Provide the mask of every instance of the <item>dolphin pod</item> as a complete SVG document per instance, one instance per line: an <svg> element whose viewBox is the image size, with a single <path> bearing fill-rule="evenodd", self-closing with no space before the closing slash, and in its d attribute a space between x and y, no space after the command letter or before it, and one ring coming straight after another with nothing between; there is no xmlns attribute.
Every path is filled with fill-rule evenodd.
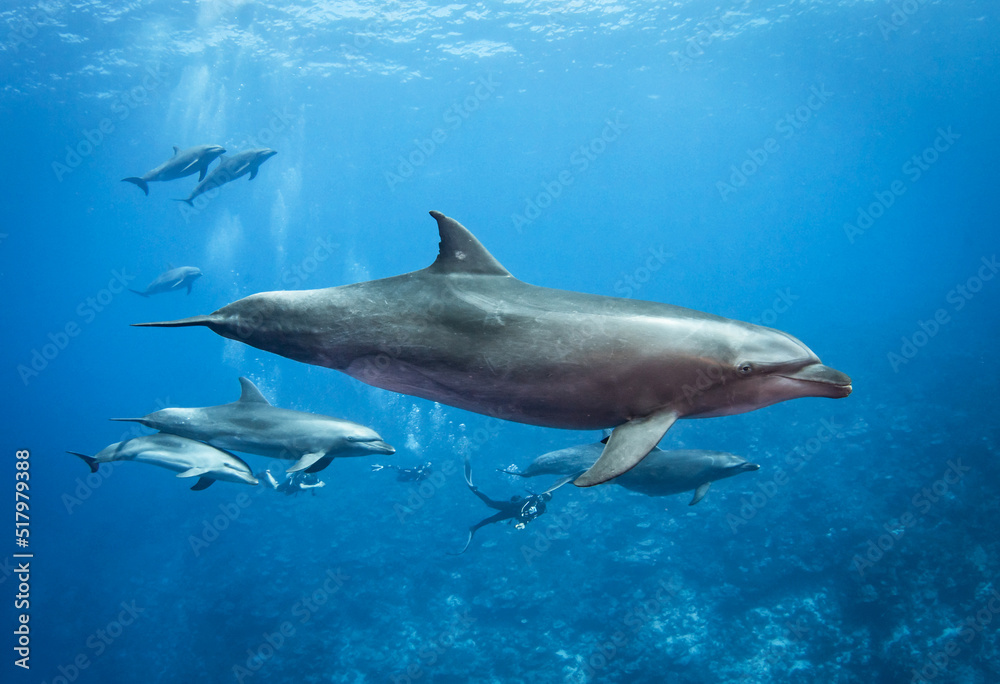
<svg viewBox="0 0 1000 684"><path fill-rule="evenodd" d="M178 200L193 206L193 200L200 195L237 179L249 173L249 180L253 180L256 176L262 163L278 153L270 148L259 148L240 152L229 157L222 156L219 163L207 177L203 177L188 198Z"/></svg>
<svg viewBox="0 0 1000 684"><path fill-rule="evenodd" d="M205 326L222 336L302 362L333 368L374 386L513 421L549 427L581 430L615 428L596 463L573 481L578 486L594 486L632 469L653 449L677 419L739 414L798 397L846 398L852 389L850 377L825 365L799 340L784 332L672 305L558 290L528 284L514 278L463 225L439 212L431 212L441 234L438 258L428 268L389 278L318 290L266 292L245 297L208 315L137 325L159 327Z"/></svg>
<svg viewBox="0 0 1000 684"><path fill-rule="evenodd" d="M203 490L218 480L255 485L259 483L247 463L233 454L198 441L171 434L157 433L127 440L109 445L92 457L73 451L68 452L83 459L94 473L100 464L116 461L132 461L151 464L177 472L180 478L199 477L192 490Z"/></svg>
<svg viewBox="0 0 1000 684"><path fill-rule="evenodd" d="M334 457L345 457L395 453L395 449L384 441L374 430L353 422L322 415L273 407L248 378L240 377L241 395L237 401L229 404L199 408L165 408L140 418L111 419L118 421L137 422L150 428L205 442L219 448L296 461L286 472L316 472L326 467Z"/></svg>
<svg viewBox="0 0 1000 684"><path fill-rule="evenodd" d="M186 288L187 294L191 294L193 282L203 274L198 267L186 266L171 269L162 273L153 280L144 291L138 291L130 288L131 291L144 297L169 292L176 291Z"/></svg>
<svg viewBox="0 0 1000 684"><path fill-rule="evenodd" d="M712 482L747 472L757 471L761 467L733 454L725 452L701 450L677 450L663 451L654 447L643 461L630 470L605 482L654 497L672 495L694 490L694 496L688 505L695 505L705 497ZM604 448L604 442L580 445L544 454L538 457L523 471L504 470L500 471L526 478L549 474L571 476L587 470L598 460Z"/></svg>
<svg viewBox="0 0 1000 684"><path fill-rule="evenodd" d="M201 145L181 150L178 146L174 146L174 156L155 168L149 171L140 177L128 177L121 180L135 184L148 196L149 192L148 182L157 181L167 181L174 180L188 176L198 172L200 181L204 180L209 166L215 159L227 151L222 147L217 145Z"/></svg>

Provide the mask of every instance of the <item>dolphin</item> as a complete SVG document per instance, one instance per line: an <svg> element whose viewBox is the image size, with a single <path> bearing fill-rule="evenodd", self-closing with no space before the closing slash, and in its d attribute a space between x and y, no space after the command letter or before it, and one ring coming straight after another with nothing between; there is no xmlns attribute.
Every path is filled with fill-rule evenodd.
<svg viewBox="0 0 1000 684"><path fill-rule="evenodd" d="M218 480L255 485L259 483L247 463L235 455L198 441L170 434L159 433L139 437L109 445L92 457L73 451L67 452L83 459L89 466L92 472L97 472L99 464L116 461L133 461L155 465L177 472L180 478L199 477L198 481L191 489L197 491L203 490Z"/></svg>
<svg viewBox="0 0 1000 684"><path fill-rule="evenodd" d="M322 415L273 407L249 379L240 376L241 396L237 401L229 404L199 408L168 408L159 410L141 418L111 419L118 421L137 422L157 430L203 441L219 448L296 461L286 472L316 472L326 467L334 457L364 456L370 454L391 454L396 451L373 430L357 423Z"/></svg>
<svg viewBox="0 0 1000 684"><path fill-rule="evenodd" d="M129 182L139 186L148 197L149 192L148 183L155 181L168 181L178 179L199 172L199 182L205 178L209 164L227 151L223 147L216 145L200 145L183 150L174 145L174 156L155 168L147 172L141 177L130 177L122 179L122 182Z"/></svg>
<svg viewBox="0 0 1000 684"><path fill-rule="evenodd" d="M188 198L175 200L185 202L193 207L193 200L200 195L237 179L249 173L249 180L253 180L256 176L260 167L266 160L275 155L277 151L267 148L259 148L241 152L228 157L220 157L220 164L214 168L207 178L203 178L194 189Z"/></svg>
<svg viewBox="0 0 1000 684"><path fill-rule="evenodd" d="M222 336L302 362L329 367L374 386L513 421L542 426L578 430L615 428L598 461L573 483L591 487L621 474L640 462L678 419L739 414L798 397L847 397L852 390L850 377L825 365L804 343L784 332L672 305L537 287L514 278L463 225L433 210L441 236L438 258L426 269L383 279L317 290L266 292L245 297L208 315L137 325L159 327L205 326Z"/></svg>
<svg viewBox="0 0 1000 684"><path fill-rule="evenodd" d="M147 297L156 294L177 291L186 287L187 294L191 294L193 282L203 274L198 267L186 266L171 269L162 273L153 280L144 291L138 291L130 288L132 292Z"/></svg>
<svg viewBox="0 0 1000 684"><path fill-rule="evenodd" d="M654 497L671 495L694 490L694 496L688 505L695 505L705 497L712 482L746 472L756 471L761 467L731 453L705 450L676 450L664 451L654 447L646 457L632 469L606 482ZM585 471L597 461L605 447L604 442L576 446L544 454L538 457L523 471L507 469L500 471L522 477L532 477L545 474L574 475Z"/></svg>

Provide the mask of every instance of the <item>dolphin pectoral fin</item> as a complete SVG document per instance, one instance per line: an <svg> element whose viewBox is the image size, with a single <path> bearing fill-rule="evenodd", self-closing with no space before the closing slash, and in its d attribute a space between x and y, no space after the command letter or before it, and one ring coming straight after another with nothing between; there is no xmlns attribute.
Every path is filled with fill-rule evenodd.
<svg viewBox="0 0 1000 684"><path fill-rule="evenodd" d="M577 477L583 473L579 471L577 472L563 477L555 481L543 494L548 494L573 481Z"/></svg>
<svg viewBox="0 0 1000 684"><path fill-rule="evenodd" d="M91 473L94 473L98 472L99 466L97 463L95 458L76 452L68 451L67 453L74 455L82 459L90 468Z"/></svg>
<svg viewBox="0 0 1000 684"><path fill-rule="evenodd" d="M699 486L695 491L694 495L692 499L689 503L689 506L692 506L700 502L705 496L708 492L712 482L706 482Z"/></svg>
<svg viewBox="0 0 1000 684"><path fill-rule="evenodd" d="M193 281L189 281L186 288L187 292L187 296L191 294L192 290Z"/></svg>
<svg viewBox="0 0 1000 684"><path fill-rule="evenodd" d="M148 298L151 296L143 292L142 292L129 288L131 292L144 297L144 298Z"/></svg>
<svg viewBox="0 0 1000 684"><path fill-rule="evenodd" d="M615 428L610 436L600 457L593 466L574 481L575 486L587 487L603 483L627 471L636 465L655 447L679 416L676 410L667 408L643 417L634 419Z"/></svg>
<svg viewBox="0 0 1000 684"><path fill-rule="evenodd" d="M203 181L207 173L207 165L203 165L200 169L199 178L199 182Z"/></svg>
<svg viewBox="0 0 1000 684"><path fill-rule="evenodd" d="M176 156L180 151L180 147L176 145L173 146L174 156Z"/></svg>
<svg viewBox="0 0 1000 684"><path fill-rule="evenodd" d="M201 477L195 485L190 488L193 491L200 491L205 489L212 485L216 480L212 478L206 477Z"/></svg>
<svg viewBox="0 0 1000 684"><path fill-rule="evenodd" d="M181 472L175 476L179 478L200 477L211 470L207 468L203 468L193 467L189 469Z"/></svg>
<svg viewBox="0 0 1000 684"><path fill-rule="evenodd" d="M251 170L248 180L252 181L256 176L259 170L259 167Z"/></svg>
<svg viewBox="0 0 1000 684"><path fill-rule="evenodd" d="M299 471L308 469L326 456L324 452L316 452L306 454L285 471L288 473L298 472Z"/></svg>

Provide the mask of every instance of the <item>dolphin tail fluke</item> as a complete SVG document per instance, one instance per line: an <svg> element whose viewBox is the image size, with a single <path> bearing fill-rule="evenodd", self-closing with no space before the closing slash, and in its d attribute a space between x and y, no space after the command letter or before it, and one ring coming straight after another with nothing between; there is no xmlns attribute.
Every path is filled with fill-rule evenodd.
<svg viewBox="0 0 1000 684"><path fill-rule="evenodd" d="M149 190L147 182L141 178L137 177L129 177L122 179L122 182L129 182L134 184L143 190L143 191L147 197L149 194Z"/></svg>
<svg viewBox="0 0 1000 684"><path fill-rule="evenodd" d="M210 316L200 315L172 321L166 321L131 324L134 327L189 327L200 326L211 327L215 320Z"/></svg>
<svg viewBox="0 0 1000 684"><path fill-rule="evenodd" d="M139 291L129 288L131 292L149 299L149 295L144 292Z"/></svg>
<svg viewBox="0 0 1000 684"><path fill-rule="evenodd" d="M665 408L646 416L634 419L615 428L607 442L598 461L588 470L574 481L575 486L586 487L600 484L620 475L637 465L659 442L667 431L680 416L674 409Z"/></svg>
<svg viewBox="0 0 1000 684"><path fill-rule="evenodd" d="M82 459L89 467L91 472L94 473L98 472L99 466L95 458L76 452L68 451L67 453L74 455Z"/></svg>

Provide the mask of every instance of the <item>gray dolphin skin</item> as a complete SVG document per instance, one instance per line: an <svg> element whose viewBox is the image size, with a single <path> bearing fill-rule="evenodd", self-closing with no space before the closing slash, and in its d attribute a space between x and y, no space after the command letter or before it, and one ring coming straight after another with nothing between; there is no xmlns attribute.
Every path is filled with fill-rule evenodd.
<svg viewBox="0 0 1000 684"><path fill-rule="evenodd" d="M171 268L171 269L162 273L151 282L144 291L138 291L130 288L132 292L148 298L152 295L176 291L186 288L188 294L190 295L194 281L203 275L199 268L190 266Z"/></svg>
<svg viewBox="0 0 1000 684"><path fill-rule="evenodd" d="M148 197L149 192L148 183L156 181L169 181L185 177L199 172L199 182L205 178L209 165L227 151L222 147L217 145L200 145L183 150L174 145L174 156L155 168L149 171L140 177L130 177L122 179L122 182L129 182L139 186Z"/></svg>
<svg viewBox="0 0 1000 684"><path fill-rule="evenodd" d="M262 163L278 153L270 148L259 148L241 152L228 157L220 157L220 164L215 167L210 174L197 185L187 199L177 199L193 206L193 200L200 195L237 179L249 173L249 180L253 180L256 176Z"/></svg>
<svg viewBox="0 0 1000 684"><path fill-rule="evenodd" d="M118 461L132 461L154 465L176 472L180 478L199 477L198 482L191 489L197 491L203 490L218 480L230 482L257 485L258 481L247 463L235 455L201 442L172 434L157 433L111 444L92 457L76 452L68 452L83 459L89 466L92 472L97 472L99 464Z"/></svg>
<svg viewBox="0 0 1000 684"><path fill-rule="evenodd" d="M667 496L694 490L694 496L688 505L695 505L706 495L712 482L747 472L757 471L761 467L731 453L705 450L661 450L655 447L638 465L623 474L609 480L604 484L614 484L652 497ZM599 459L605 445L601 442L571 447L538 456L524 471L502 470L506 473L526 477L549 474L570 476L586 471Z"/></svg>
<svg viewBox="0 0 1000 684"><path fill-rule="evenodd" d="M516 280L459 222L433 211L442 240L437 260L425 269L394 277L319 290L265 292L244 298L207 315L140 325L158 327L205 326L222 336L302 362L333 368L374 386L501 418L540 426L580 430L615 428L599 460L573 484L592 487L634 467L660 440L677 419L739 414L798 397L847 397L852 390L850 377L824 365L805 344L784 332L671 305L543 288Z"/></svg>
<svg viewBox="0 0 1000 684"><path fill-rule="evenodd" d="M111 420L137 422L154 429L202 441L220 448L297 461L286 472L300 471L316 472L326 467L334 457L347 457L395 453L395 449L384 441L374 430L353 422L323 415L273 407L248 378L240 377L241 395L237 401L229 404L199 408L168 408L159 410L141 418L113 419Z"/></svg>

